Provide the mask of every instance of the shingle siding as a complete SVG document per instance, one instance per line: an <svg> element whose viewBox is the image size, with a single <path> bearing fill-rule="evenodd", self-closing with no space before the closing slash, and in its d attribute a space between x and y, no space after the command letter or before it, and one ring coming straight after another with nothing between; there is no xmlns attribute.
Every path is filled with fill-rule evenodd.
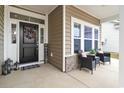
<svg viewBox="0 0 124 93"><path fill-rule="evenodd" d="M4 6L2 5L0 5L0 74L1 72L1 65L4 59L4 41L3 43L4 39Z"/></svg>

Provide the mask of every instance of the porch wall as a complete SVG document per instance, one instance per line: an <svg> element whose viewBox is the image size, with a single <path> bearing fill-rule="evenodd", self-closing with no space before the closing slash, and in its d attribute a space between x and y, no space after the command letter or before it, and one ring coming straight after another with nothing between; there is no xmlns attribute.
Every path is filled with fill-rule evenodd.
<svg viewBox="0 0 124 93"><path fill-rule="evenodd" d="M65 71L68 72L73 70L79 68L79 66L78 55L74 55L72 56L66 57L65 60Z"/></svg>
<svg viewBox="0 0 124 93"><path fill-rule="evenodd" d="M3 44L4 38L4 6L2 5L0 5L0 75L1 73L1 65L4 59L4 42Z"/></svg>
<svg viewBox="0 0 124 93"><path fill-rule="evenodd" d="M66 28L65 32L66 30L65 34L66 32L65 41L65 53L66 55L70 55L71 53L71 16L82 20L93 24L96 25L100 25L100 20L90 15L85 12L82 12L84 11L77 9L79 8L77 8L73 6L70 5L66 6L66 25L64 26L66 26L65 30Z"/></svg>
<svg viewBox="0 0 124 93"><path fill-rule="evenodd" d="M53 64L53 65L62 70L63 62L63 47L62 49L63 43L63 6L59 6L53 10L48 16L48 59L49 63Z"/></svg>
<svg viewBox="0 0 124 93"><path fill-rule="evenodd" d="M66 15L65 31L65 36L66 34L65 39L65 54L66 56L71 55L71 17L74 17L87 22L91 23L95 25L99 25L98 26L100 25L100 20L94 17L79 9L73 6L69 5L67 6L66 7L66 11L65 15L66 13L65 17ZM77 63L78 64L76 59L77 59L75 55L73 57L73 55L70 57L71 56L67 57L66 58L67 62L66 63L66 72L70 71L76 67L77 67Z"/></svg>

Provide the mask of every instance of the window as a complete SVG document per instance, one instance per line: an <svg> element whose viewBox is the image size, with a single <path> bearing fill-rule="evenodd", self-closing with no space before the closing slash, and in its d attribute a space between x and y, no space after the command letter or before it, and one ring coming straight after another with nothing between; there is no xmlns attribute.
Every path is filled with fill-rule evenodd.
<svg viewBox="0 0 124 93"><path fill-rule="evenodd" d="M98 40L95 40L94 49L97 50L98 48Z"/></svg>
<svg viewBox="0 0 124 93"><path fill-rule="evenodd" d="M84 45L85 49L83 50L87 51L90 51L92 48L92 40L84 40Z"/></svg>
<svg viewBox="0 0 124 93"><path fill-rule="evenodd" d="M74 53L78 53L78 52L80 49L81 43L80 45L81 41L81 25L77 23L74 23Z"/></svg>
<svg viewBox="0 0 124 93"><path fill-rule="evenodd" d="M20 20L33 22L41 24L45 24L45 20L36 18L29 16L18 14L19 13L10 12L10 18L15 19L19 19Z"/></svg>
<svg viewBox="0 0 124 93"><path fill-rule="evenodd" d="M98 29L94 29L94 49L96 49L97 51L98 47Z"/></svg>
<svg viewBox="0 0 124 93"><path fill-rule="evenodd" d="M84 38L88 39L92 39L92 28L87 26L84 26Z"/></svg>
<svg viewBox="0 0 124 93"><path fill-rule="evenodd" d="M12 43L15 44L16 42L16 24L11 24L11 28L12 38Z"/></svg>
<svg viewBox="0 0 124 93"><path fill-rule="evenodd" d="M74 52L77 53L78 53L79 49L80 51L80 45L81 47L80 43L80 39L74 39Z"/></svg>
<svg viewBox="0 0 124 93"><path fill-rule="evenodd" d="M90 51L92 48L92 27L84 26L84 51Z"/></svg>
<svg viewBox="0 0 124 93"><path fill-rule="evenodd" d="M43 43L44 43L44 29L42 27L40 30L40 42Z"/></svg>
<svg viewBox="0 0 124 93"><path fill-rule="evenodd" d="M71 51L72 55L74 53L78 53L79 50L83 50L85 52L91 51L93 49L98 49L99 39L99 27L94 25L90 23L88 23L79 19L73 18L72 19L72 27L73 25L72 29L73 33L71 34L73 35L72 40L72 44L71 44L72 46Z"/></svg>
<svg viewBox="0 0 124 93"><path fill-rule="evenodd" d="M76 38L80 38L81 36L81 25L77 23L74 23L74 37Z"/></svg>
<svg viewBox="0 0 124 93"><path fill-rule="evenodd" d="M94 29L94 35L95 39L98 39L98 29Z"/></svg>

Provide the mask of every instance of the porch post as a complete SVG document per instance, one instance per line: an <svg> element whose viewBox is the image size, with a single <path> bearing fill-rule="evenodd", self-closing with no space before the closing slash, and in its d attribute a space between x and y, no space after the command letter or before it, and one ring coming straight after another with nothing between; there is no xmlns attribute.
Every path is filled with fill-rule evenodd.
<svg viewBox="0 0 124 93"><path fill-rule="evenodd" d="M67 6L63 5L63 64L62 71L65 72L65 11L66 7Z"/></svg>

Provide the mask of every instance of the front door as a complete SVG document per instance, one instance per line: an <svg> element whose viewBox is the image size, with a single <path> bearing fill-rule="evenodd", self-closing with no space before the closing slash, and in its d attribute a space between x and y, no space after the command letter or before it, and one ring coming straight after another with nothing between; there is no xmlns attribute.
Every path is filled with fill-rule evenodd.
<svg viewBox="0 0 124 93"><path fill-rule="evenodd" d="M36 62L38 61L38 25L34 24L32 24L20 22L20 63L23 63Z"/></svg>

